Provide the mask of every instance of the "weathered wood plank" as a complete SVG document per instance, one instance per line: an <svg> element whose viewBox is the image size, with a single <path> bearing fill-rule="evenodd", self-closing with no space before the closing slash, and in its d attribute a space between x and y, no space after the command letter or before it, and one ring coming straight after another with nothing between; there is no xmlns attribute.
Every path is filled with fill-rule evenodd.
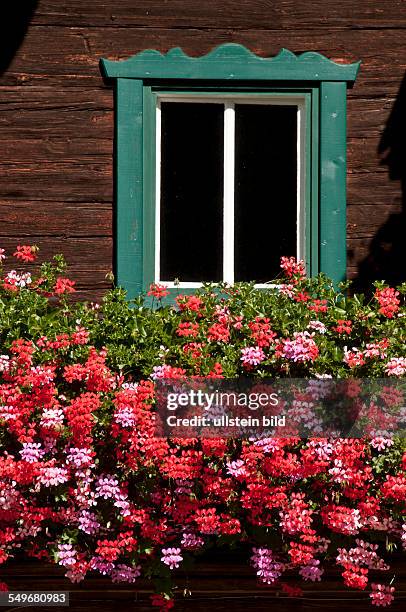
<svg viewBox="0 0 406 612"><path fill-rule="evenodd" d="M112 167L111 160L104 161L91 160L86 164L86 159L82 158L71 162L27 163L18 164L12 163L0 163L0 199L26 198L28 200L39 199L50 200L111 202L113 190L112 179Z"/></svg>
<svg viewBox="0 0 406 612"><path fill-rule="evenodd" d="M83 237L90 236L112 236L112 205L95 203L69 203L62 201L45 201L41 200L21 202L10 200L0 202L0 235L10 237L50 236Z"/></svg>
<svg viewBox="0 0 406 612"><path fill-rule="evenodd" d="M350 0L343 0L339 3L327 3L322 0L314 0L311 4L304 0L281 0L277 3L266 0L251 0L248 7L244 0L224 0L220 3L208 2L201 4L192 1L174 0L164 2L156 0L120 0L120 3L113 3L108 0L95 0L90 3L85 3L81 0L41 0L35 14L33 22L42 24L85 25L136 26L161 27L165 25L169 27L189 27L191 23L197 28L216 28L223 27L243 29L257 27L264 29L290 29L293 23L297 28L326 29L333 27L355 28L368 27L406 27L406 13L405 4L400 0L381 0L376 5L368 0L360 0L355 4Z"/></svg>
<svg viewBox="0 0 406 612"><path fill-rule="evenodd" d="M352 281L356 279L359 273L359 271L358 266L348 266L347 264L347 279Z"/></svg>
<svg viewBox="0 0 406 612"><path fill-rule="evenodd" d="M351 97L351 92L349 92L347 107L347 129L348 137L365 138L378 137L382 134L393 108L395 102L395 98L390 96L367 98L355 98Z"/></svg>
<svg viewBox="0 0 406 612"><path fill-rule="evenodd" d="M390 216L401 212L401 205L390 206L380 205L365 206L356 205L347 207L347 235L349 239L354 238L364 238L373 237L389 218Z"/></svg>
<svg viewBox="0 0 406 612"><path fill-rule="evenodd" d="M386 182L388 182L388 169L378 152L379 143L381 139L381 135L376 135L369 138L353 138L351 137L347 139L347 175L354 174L359 172L370 173L368 172L379 173L384 173Z"/></svg>
<svg viewBox="0 0 406 612"><path fill-rule="evenodd" d="M103 270L109 271L111 267L112 239L108 236L84 237L76 237L32 235L28 241L25 235L18 237L1 235L1 226L0 228L0 240L1 248L4 248L8 254L14 252L17 244L37 244L40 248L38 259L38 263L49 260L56 254L60 253L64 254L70 268L78 270ZM14 260L12 265L16 266L17 262ZM33 266L28 265L27 269Z"/></svg>
<svg viewBox="0 0 406 612"><path fill-rule="evenodd" d="M0 85L0 113L10 112L10 116L23 110L54 111L76 111L113 110L113 97L111 91L100 84L100 87L85 88L77 87L73 92L69 88L61 87L57 88L48 86L42 86L38 87L16 86L9 87Z"/></svg>
<svg viewBox="0 0 406 612"><path fill-rule="evenodd" d="M80 110L40 110L22 110L12 113L0 113L0 131L3 139L13 139L18 134L26 139L41 138L45 139L49 136L62 139L68 139L74 137L108 139L112 140L113 128L113 116L111 111L102 110L81 112ZM5 159L2 153L1 160ZM26 100L29 101L29 95Z"/></svg>
<svg viewBox="0 0 406 612"><path fill-rule="evenodd" d="M16 164L29 161L34 162L79 162L85 164L101 161L106 163L110 163L113 153L113 141L108 139L92 138L93 134L97 136L97 129L92 131L92 135L79 137L72 132L72 136L60 137L53 130L49 123L47 133L43 138L39 135L40 127L36 138L24 139L24 130L17 130L15 125L6 126L1 136L5 137L9 126L15 137L8 133L8 138L3 140L0 135L1 160L12 161ZM43 119L47 118L46 112Z"/></svg>
<svg viewBox="0 0 406 612"><path fill-rule="evenodd" d="M386 172L376 172L358 172L356 173L349 173L347 179L347 203L350 205L368 206L381 205L395 206L401 203L403 197L399 181L390 181Z"/></svg>

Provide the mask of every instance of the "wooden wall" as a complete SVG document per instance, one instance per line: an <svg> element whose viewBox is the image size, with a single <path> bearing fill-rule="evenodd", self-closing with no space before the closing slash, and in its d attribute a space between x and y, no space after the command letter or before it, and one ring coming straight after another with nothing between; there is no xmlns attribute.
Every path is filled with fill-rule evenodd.
<svg viewBox="0 0 406 612"><path fill-rule="evenodd" d="M275 55L282 46L296 52L316 50L335 60L362 60L362 68L348 101L348 274L353 278L402 276L400 260L405 255L403 243L404 224L402 183L406 174L406 85L402 85L406 66L406 2L401 0L237 0L39 0L14 3L2 25L0 95L0 245L10 251L18 241L38 243L44 258L61 250L71 262L71 275L78 283L81 297L99 299L108 284L104 276L112 269L112 197L113 93L102 82L97 64L101 56L113 59L124 58L146 48L165 50L178 45L191 55L205 54L214 46L226 42L239 42L260 55ZM378 148L390 148L387 162L378 156Z"/></svg>
<svg viewBox="0 0 406 612"><path fill-rule="evenodd" d="M177 570L174 580L176 605L173 612L283 612L340 612L344 609L356 612L374 612L369 597L369 587L365 592L348 588L344 584L340 572L336 569L327 567L321 582L300 582L304 596L291 598L283 594L280 588L259 584L254 571L245 560L240 560L234 551L232 558L217 551L210 558L202 559L197 558L196 564L189 571ZM70 607L51 607L51 612L115 612L119 611L154 612L150 603L150 596L153 586L150 581L141 578L133 585L112 583L110 578L92 574L79 584L71 584L64 576L65 570L60 567L32 560L8 562L0 567L0 580L5 581L11 591L69 591ZM370 577L372 582L388 583L390 576L395 575L395 600L389 608L390 612L404 612L406 596L406 574L404 561L391 562L391 573L373 572ZM299 581L290 571L283 579L288 584L298 586ZM31 612L41 612L44 608L30 607Z"/></svg>

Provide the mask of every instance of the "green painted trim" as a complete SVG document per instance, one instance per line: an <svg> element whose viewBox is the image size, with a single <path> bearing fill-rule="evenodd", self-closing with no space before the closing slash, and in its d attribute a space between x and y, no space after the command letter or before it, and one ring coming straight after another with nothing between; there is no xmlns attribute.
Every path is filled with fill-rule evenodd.
<svg viewBox="0 0 406 612"><path fill-rule="evenodd" d="M311 252L312 240L311 223L313 206L311 197L312 191L312 152L311 145L313 137L312 106L312 94L306 94L305 111L305 131L304 145L305 149L304 153L305 165L304 171L305 175L304 204L304 237L305 241L304 258L307 274L311 274L312 259Z"/></svg>
<svg viewBox="0 0 406 612"><path fill-rule="evenodd" d="M134 78L148 80L158 79L162 80L173 79L218 80L238 81L247 80L284 81L339 81L354 82L361 62L350 64L337 64L319 53L308 52L297 55L283 48L275 57L265 58L256 55L242 45L231 43L216 47L206 55L199 57L190 57L179 48L174 48L163 54L156 50L146 50L125 60L117 61L101 59L100 64L103 76L110 78Z"/></svg>
<svg viewBox="0 0 406 612"><path fill-rule="evenodd" d="M310 247L310 264L308 270L309 276L314 276L318 274L319 270L319 146L320 140L319 131L319 88L315 87L312 92L311 122L312 132L310 146L310 158L311 156L310 169L311 176L310 181L311 187L311 193L310 197L311 207L310 215L308 221L310 229L309 233L311 242Z"/></svg>
<svg viewBox="0 0 406 612"><path fill-rule="evenodd" d="M143 81L137 80L118 79L116 86L116 140L115 145L116 223L116 283L126 289L130 299L141 293L142 289L143 235L143 145Z"/></svg>
<svg viewBox="0 0 406 612"><path fill-rule="evenodd" d="M152 87L152 91L160 94L184 93L197 94L200 92L210 93L214 96L218 93L227 95L236 91L240 94L257 94L259 95L277 92L282 95L284 93L293 95L297 92L312 92L312 83L303 82L303 83L288 82L284 83L280 82L273 82L269 83L260 81L254 82L242 82L208 81L202 82L191 80L189 81L175 81L160 83L153 83Z"/></svg>
<svg viewBox="0 0 406 612"><path fill-rule="evenodd" d="M330 83L321 83L320 90L320 197L319 220L320 270L333 279L336 283L345 280L346 276L346 83Z"/></svg>
<svg viewBox="0 0 406 612"><path fill-rule="evenodd" d="M283 49L275 58L261 58L239 45L232 44L220 46L207 55L199 58L190 58L179 49L174 49L163 55L156 51L146 51L120 63L101 60L102 73L108 77L118 77L116 82L115 165L116 222L115 267L117 284L127 289L130 299L145 290L154 278L155 256L155 130L156 126L155 107L156 94L175 92L191 95L206 93L213 96L224 93L237 95L254 94L259 96L269 94L293 96L297 94L311 97L311 109L306 105L307 130L306 139L306 206L305 251L308 273L314 275L322 271L338 282L346 277L346 89L355 79L360 64L338 65L317 53L307 53L297 56Z"/></svg>
<svg viewBox="0 0 406 612"><path fill-rule="evenodd" d="M155 274L155 240L156 218L156 111L156 95L153 94L150 87L145 86L143 95L144 105L144 137L143 141L144 161L144 178L143 201L144 238L143 285L144 290L148 289L150 284L154 282Z"/></svg>
<svg viewBox="0 0 406 612"><path fill-rule="evenodd" d="M177 87L173 89L155 87L151 88L152 92L160 97L179 95L179 97L192 97L206 96L212 99L222 99L230 97L242 98L251 96L256 98L267 97L271 97L292 98L312 93L312 89L306 88L301 88L298 84L297 86L287 90L279 85L271 87L268 86L262 89L254 87L242 88L238 85L234 83L232 88L225 88L219 85L213 90L201 84L197 89L189 88L182 88Z"/></svg>

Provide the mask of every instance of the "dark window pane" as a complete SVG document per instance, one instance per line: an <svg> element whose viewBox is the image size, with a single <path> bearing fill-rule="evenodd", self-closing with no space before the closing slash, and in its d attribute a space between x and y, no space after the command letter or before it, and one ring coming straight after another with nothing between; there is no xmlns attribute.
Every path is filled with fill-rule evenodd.
<svg viewBox="0 0 406 612"><path fill-rule="evenodd" d="M273 279L279 272L279 260L282 255L296 256L297 173L297 106L248 105L237 104L235 108L236 150L235 177L235 280L265 282Z"/></svg>
<svg viewBox="0 0 406 612"><path fill-rule="evenodd" d="M181 281L218 281L222 279L223 217L223 128L224 105L219 104L163 102L161 106L162 139L161 144L161 209L160 276L162 280L171 281L177 278Z"/></svg>

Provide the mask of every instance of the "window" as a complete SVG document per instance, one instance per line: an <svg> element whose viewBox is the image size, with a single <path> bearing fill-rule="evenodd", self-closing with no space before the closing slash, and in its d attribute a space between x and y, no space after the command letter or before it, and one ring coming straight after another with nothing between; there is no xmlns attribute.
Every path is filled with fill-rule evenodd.
<svg viewBox="0 0 406 612"><path fill-rule="evenodd" d="M176 94L157 96L155 234L155 280L171 286L176 277L182 287L198 286L202 281L256 281L260 286L270 281L278 273L280 257L286 254L304 258L304 220L301 213L304 203L304 131L305 99L291 96L249 95L244 97L233 95L214 97L200 94L191 97ZM273 236L276 228L283 228L283 232Z"/></svg>
<svg viewBox="0 0 406 612"><path fill-rule="evenodd" d="M354 82L359 64L339 65L316 53L306 53L298 57L284 49L274 58L259 58L240 45L222 45L203 58L190 58L177 48L165 55L148 50L122 62L101 61L103 75L116 81L116 273L118 282L133 296L155 281L171 285L179 282L184 293L207 281L254 281L263 288L277 274L280 255L294 255L305 260L308 275L323 271L337 281L345 278L345 222L346 88Z"/></svg>

